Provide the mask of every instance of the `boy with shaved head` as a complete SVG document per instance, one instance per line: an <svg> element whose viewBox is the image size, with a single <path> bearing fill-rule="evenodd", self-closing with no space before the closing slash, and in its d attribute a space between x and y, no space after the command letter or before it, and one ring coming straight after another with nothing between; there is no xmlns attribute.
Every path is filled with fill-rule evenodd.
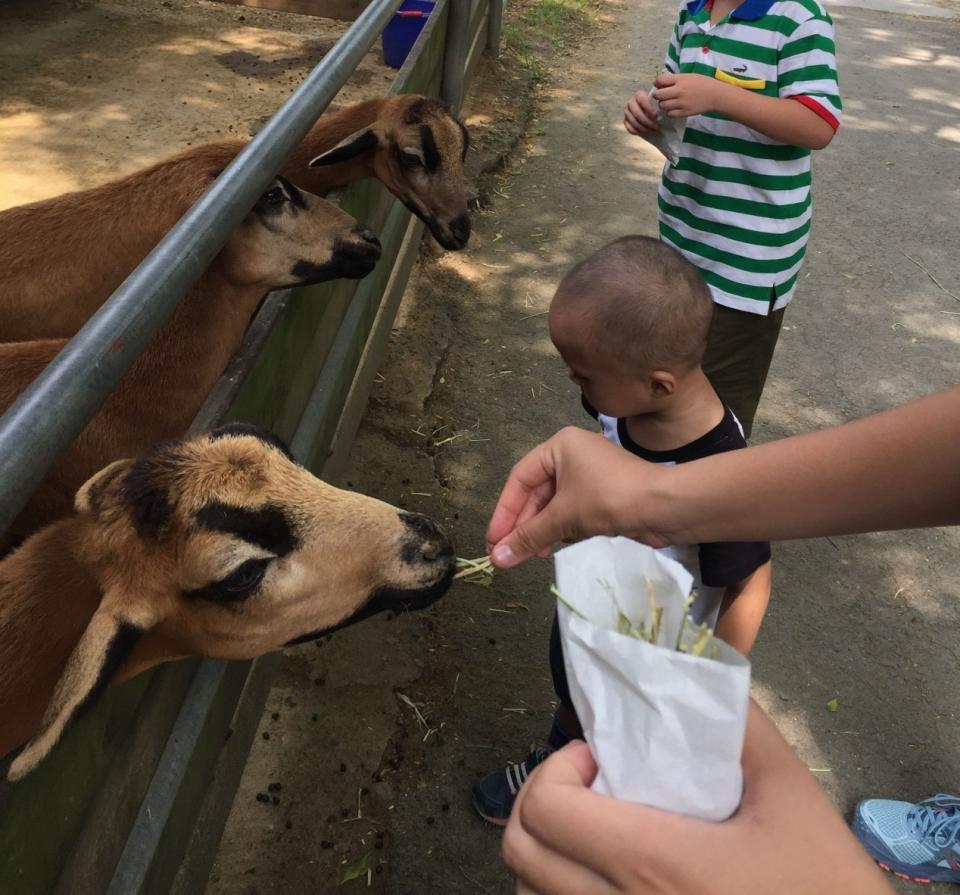
<svg viewBox="0 0 960 895"><path fill-rule="evenodd" d="M723 404L701 368L713 311L711 293L696 267L672 247L651 237L630 236L617 239L573 267L559 284L549 312L550 336L580 390L583 407L598 421L603 436L647 461L672 465L747 446L743 431L732 411ZM695 599L690 612L695 621L715 627L717 635L746 655L757 635L769 599L771 580L769 543L704 544L663 548L663 552L682 563L694 577ZM546 745L536 748L525 760L485 775L473 789L474 808L488 821L505 825L518 792L530 772L553 751L582 734L567 684L556 617L551 634L550 663L559 704Z"/></svg>

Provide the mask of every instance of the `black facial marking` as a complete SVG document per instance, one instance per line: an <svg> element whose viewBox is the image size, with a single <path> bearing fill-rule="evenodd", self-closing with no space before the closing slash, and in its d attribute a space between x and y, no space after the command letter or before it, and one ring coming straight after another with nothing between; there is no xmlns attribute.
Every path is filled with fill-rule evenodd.
<svg viewBox="0 0 960 895"><path fill-rule="evenodd" d="M435 237L440 232L440 228L437 219L432 213L426 212L416 206L411 200L401 199L407 209L426 224L430 229Z"/></svg>
<svg viewBox="0 0 960 895"><path fill-rule="evenodd" d="M366 130L350 143L342 145L315 158L309 163L309 167L332 165L351 159L367 151L375 149L380 143L374 131Z"/></svg>
<svg viewBox="0 0 960 895"><path fill-rule="evenodd" d="M97 698L123 662L130 654L142 635L142 630L129 622L121 622L105 650L104 658L95 680L91 688L71 713L65 725L64 730L75 722Z"/></svg>
<svg viewBox="0 0 960 895"><path fill-rule="evenodd" d="M273 210L265 210L258 205L253 210L261 224L271 233L276 233L280 232L280 227L272 220L277 213Z"/></svg>
<svg viewBox="0 0 960 895"><path fill-rule="evenodd" d="M295 208L306 209L307 205L300 190L291 182L282 176L278 175L277 179L284 187L291 202Z"/></svg>
<svg viewBox="0 0 960 895"><path fill-rule="evenodd" d="M291 524L280 507L269 504L254 510L228 505L217 500L206 505L194 514L199 528L231 534L271 552L277 556L284 556L296 548L299 542Z"/></svg>
<svg viewBox="0 0 960 895"><path fill-rule="evenodd" d="M424 544L445 542L446 539L438 525L428 517L420 514L401 512L398 516L408 529L401 552L401 558L405 563L414 564L423 562ZM453 547L446 543L446 549L439 551L436 558L453 557Z"/></svg>
<svg viewBox="0 0 960 895"><path fill-rule="evenodd" d="M470 143L470 134L464 123L458 119L455 120L461 131L463 138L462 160L465 160Z"/></svg>
<svg viewBox="0 0 960 895"><path fill-rule="evenodd" d="M435 173L441 165L441 156L434 138L431 128L425 124L421 124L419 128L424 158L424 165L428 173Z"/></svg>
<svg viewBox="0 0 960 895"><path fill-rule="evenodd" d="M420 97L410 105L404 114L403 120L405 124L416 124L421 122L424 117L432 113L451 115L451 107L445 102L436 98Z"/></svg>
<svg viewBox="0 0 960 895"><path fill-rule="evenodd" d="M233 436L251 436L279 451L291 461L296 461L285 442L275 434L252 424L240 422L236 422L221 426L209 433L210 440L214 441Z"/></svg>
<svg viewBox="0 0 960 895"><path fill-rule="evenodd" d="M291 208L292 200L288 193L286 184L281 184L282 178L277 178L271 188L261 195L253 207L253 212L265 228L273 233L279 232L280 227L276 224L276 220L286 209ZM295 214L298 209L294 208Z"/></svg>
<svg viewBox="0 0 960 895"><path fill-rule="evenodd" d="M135 530L140 537L157 537L169 521L172 511L167 492L164 486L158 481L160 470L157 461L160 450L139 459L129 468L124 478L122 488L123 500L131 516Z"/></svg>
<svg viewBox="0 0 960 895"><path fill-rule="evenodd" d="M374 267L381 254L381 243L372 232L356 227L353 232L360 238L352 240L335 239L331 260L320 264L302 258L291 266L291 275L294 279L294 284L304 284L317 283L339 278L361 278L367 275Z"/></svg>
<svg viewBox="0 0 960 895"><path fill-rule="evenodd" d="M184 592L184 597L189 600L203 600L229 606L243 602L252 596L259 588L271 559L253 559L245 562L224 578L210 583L201 588Z"/></svg>
<svg viewBox="0 0 960 895"><path fill-rule="evenodd" d="M313 640L354 624L383 611L415 611L430 606L446 593L450 586L454 572L454 564L450 563L448 571L435 583L424 588L407 590L390 588L381 588L373 592L367 602L359 609L347 618L333 626L308 633L289 641L284 645L289 646Z"/></svg>
<svg viewBox="0 0 960 895"><path fill-rule="evenodd" d="M322 264L302 259L295 262L291 268L290 273L297 283L318 283L336 277L336 272L333 265L329 262Z"/></svg>

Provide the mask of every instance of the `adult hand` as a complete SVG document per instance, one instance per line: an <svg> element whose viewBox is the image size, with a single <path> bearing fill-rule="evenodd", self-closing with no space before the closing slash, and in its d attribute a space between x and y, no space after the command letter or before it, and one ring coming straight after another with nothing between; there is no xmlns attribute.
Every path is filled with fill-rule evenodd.
<svg viewBox="0 0 960 895"><path fill-rule="evenodd" d="M502 569L514 566L536 555L545 556L557 541L573 541L599 534L621 534L633 537L657 548L670 542L650 526L649 520L656 518L654 507L655 483L666 473L666 469L643 461L606 440L600 434L570 427L564 429L532 451L514 466L500 496L487 531L487 548L495 564Z"/></svg>
<svg viewBox="0 0 960 895"><path fill-rule="evenodd" d="M731 87L713 78L698 74L677 74L666 72L659 74L654 83L656 98L662 111L671 118L686 117L718 110L718 104L724 88Z"/></svg>
<svg viewBox="0 0 960 895"><path fill-rule="evenodd" d="M824 895L875 895L892 891L813 778L756 703L751 705L743 758L745 788L741 808L723 824L701 821L601 796L588 790L597 770L586 744L576 743L562 749L537 768L521 790L503 839L503 858L518 878L517 895Z"/></svg>
<svg viewBox="0 0 960 895"><path fill-rule="evenodd" d="M652 100L646 91L641 90L636 92L627 104L624 116L624 124L627 131L634 135L646 138L660 132L656 109Z"/></svg>

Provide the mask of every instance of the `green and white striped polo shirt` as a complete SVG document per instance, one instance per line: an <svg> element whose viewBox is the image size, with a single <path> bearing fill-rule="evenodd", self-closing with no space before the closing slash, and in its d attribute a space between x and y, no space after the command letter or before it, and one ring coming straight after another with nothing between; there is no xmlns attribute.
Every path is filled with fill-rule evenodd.
<svg viewBox="0 0 960 895"><path fill-rule="evenodd" d="M741 124L714 112L688 118L678 165L666 163L658 195L661 238L678 249L701 269L717 304L764 315L787 304L792 297L809 234L811 214L810 150L777 142ZM707 75L768 96L798 100L837 128L841 115L832 20L816 0L744 0L733 13L710 27L710 0L694 0L681 8L664 64L669 71Z"/></svg>

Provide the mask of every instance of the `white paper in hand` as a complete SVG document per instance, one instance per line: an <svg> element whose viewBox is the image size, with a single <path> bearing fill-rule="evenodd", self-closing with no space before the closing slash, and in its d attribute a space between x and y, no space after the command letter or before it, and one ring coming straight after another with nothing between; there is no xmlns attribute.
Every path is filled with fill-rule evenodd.
<svg viewBox="0 0 960 895"><path fill-rule="evenodd" d="M649 95L657 114L656 119L661 131L646 138L674 165L678 164L680 156L680 147L682 143L687 120L685 117L671 118L662 111L655 95L655 88L651 88Z"/></svg>
<svg viewBox="0 0 960 895"><path fill-rule="evenodd" d="M557 590L577 612L558 602L558 615L567 675L573 703L599 769L592 789L614 797L713 821L725 820L738 808L742 792L741 758L749 697L750 665L740 654L719 640L711 641L712 658L676 651L680 637L689 649L698 629L681 621L693 578L680 564L630 539L597 537L564 549L556 554ZM650 596L662 610L656 645L617 631L620 614L649 631L653 622Z"/></svg>

